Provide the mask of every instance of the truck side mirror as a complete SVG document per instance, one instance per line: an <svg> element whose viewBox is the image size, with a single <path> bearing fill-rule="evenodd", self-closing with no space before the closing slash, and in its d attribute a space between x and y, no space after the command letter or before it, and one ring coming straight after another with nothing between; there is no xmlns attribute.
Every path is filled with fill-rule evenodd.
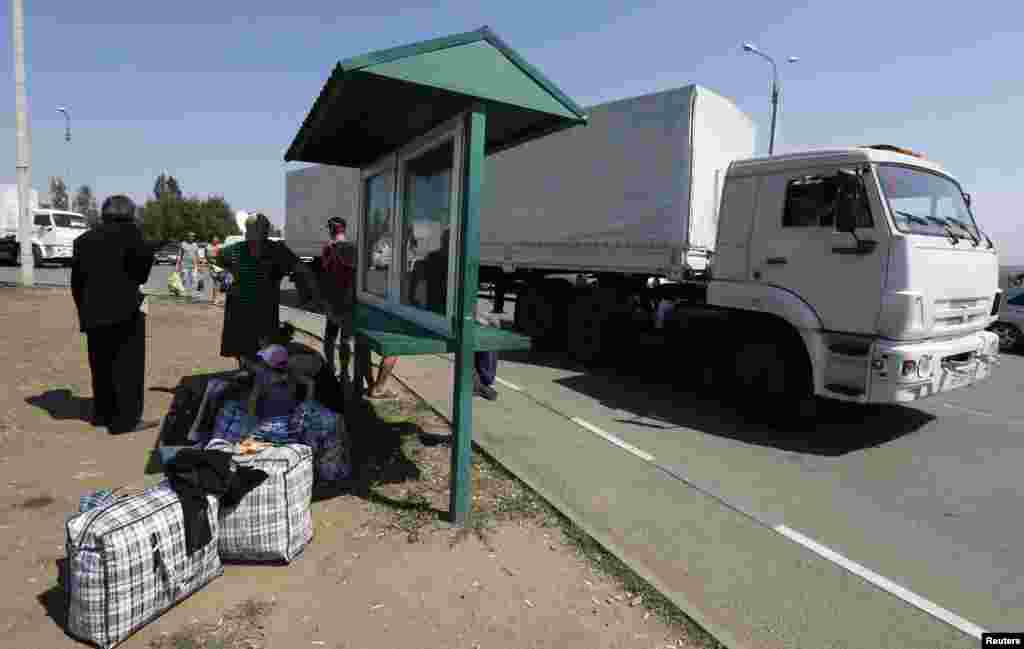
<svg viewBox="0 0 1024 649"><path fill-rule="evenodd" d="M835 227L837 231L851 233L855 232L857 226L854 197L848 193L842 192L837 200L835 216Z"/></svg>
<svg viewBox="0 0 1024 649"><path fill-rule="evenodd" d="M860 178L855 172L840 170L834 178L836 184L837 194L835 213L835 227L837 231L853 233L857 227L857 211L861 201L861 185Z"/></svg>

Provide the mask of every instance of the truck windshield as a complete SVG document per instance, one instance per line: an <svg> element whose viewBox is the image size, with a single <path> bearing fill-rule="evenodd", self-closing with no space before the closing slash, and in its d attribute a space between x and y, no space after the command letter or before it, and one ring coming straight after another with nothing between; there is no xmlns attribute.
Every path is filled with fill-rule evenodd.
<svg viewBox="0 0 1024 649"><path fill-rule="evenodd" d="M959 186L951 179L934 172L893 164L881 164L878 168L878 175L897 228L903 232L946 237L958 240L963 239L976 244L981 241L981 236L970 209Z"/></svg>
<svg viewBox="0 0 1024 649"><path fill-rule="evenodd" d="M56 212L52 214L54 222L57 227L63 227L83 229L88 229L88 224L85 218L80 215Z"/></svg>

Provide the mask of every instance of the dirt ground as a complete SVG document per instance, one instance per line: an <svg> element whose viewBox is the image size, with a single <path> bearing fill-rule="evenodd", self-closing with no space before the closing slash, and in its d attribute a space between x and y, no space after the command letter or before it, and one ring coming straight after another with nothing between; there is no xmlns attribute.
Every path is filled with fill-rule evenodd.
<svg viewBox="0 0 1024 649"><path fill-rule="evenodd" d="M422 431L447 431L447 423L404 389L400 402L351 409L346 417L356 438L357 475L349 483L314 496L315 538L300 557L289 566L226 565L224 575L122 644L127 649L217 649L319 647L352 649L533 647L645 648L717 646L665 600L486 457L474 456L474 515L468 528L459 531L446 524L449 446L421 438ZM144 472L159 429L115 437L88 424L91 391L84 336L78 332L73 303L68 290L2 288L0 364L4 369L0 394L0 470L7 487L0 492L0 569L6 585L0 600L0 647L51 649L85 646L63 633L63 594L58 584L58 561L64 557L64 523L85 491L145 482ZM184 377L233 369L233 363L218 356L222 311L209 305L155 299L147 323L147 387L144 419L160 419L167 411L175 388Z"/></svg>

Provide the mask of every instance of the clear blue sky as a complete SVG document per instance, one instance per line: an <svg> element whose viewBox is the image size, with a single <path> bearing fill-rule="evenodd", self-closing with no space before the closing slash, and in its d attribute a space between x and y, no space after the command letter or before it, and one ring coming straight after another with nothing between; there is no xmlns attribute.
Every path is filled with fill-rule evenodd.
<svg viewBox="0 0 1024 649"><path fill-rule="evenodd" d="M890 143L921 151L953 172L974 196L977 216L999 245L1004 263L1024 263L1024 243L1016 233L1022 210L1024 4L1002 0L985 0L949 5L918 0L863 0L859 2L646 2L459 1L442 3L387 0L372 2L233 0L179 0L175 3L27 1L27 50L33 186L45 192L49 176L69 173L73 186L90 183L99 198L122 191L143 202L161 170L175 174L188 194L222 193L235 208L263 210L280 224L284 217L284 153L336 61L368 51L489 26L583 106L698 82L733 99L759 123L759 149L767 150L769 65L755 56L740 54L738 44L748 39L780 60L798 54L802 62L781 67L784 95L776 148L779 152L835 145ZM2 2L6 46L0 64L7 93L0 148L9 152L0 182L14 182L15 153L13 55L10 39L10 2ZM68 105L72 119L73 143L66 145L57 105Z"/></svg>

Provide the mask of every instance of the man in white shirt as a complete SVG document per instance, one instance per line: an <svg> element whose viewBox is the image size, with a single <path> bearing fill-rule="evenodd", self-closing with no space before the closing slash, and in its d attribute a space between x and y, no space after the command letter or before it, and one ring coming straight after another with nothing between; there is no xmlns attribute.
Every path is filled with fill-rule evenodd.
<svg viewBox="0 0 1024 649"><path fill-rule="evenodd" d="M201 261L199 248L195 241L195 232L188 232L186 236L186 240L180 244L180 250L176 267L177 272L181 275L182 281L188 297L195 298L197 294L196 290L199 268Z"/></svg>

